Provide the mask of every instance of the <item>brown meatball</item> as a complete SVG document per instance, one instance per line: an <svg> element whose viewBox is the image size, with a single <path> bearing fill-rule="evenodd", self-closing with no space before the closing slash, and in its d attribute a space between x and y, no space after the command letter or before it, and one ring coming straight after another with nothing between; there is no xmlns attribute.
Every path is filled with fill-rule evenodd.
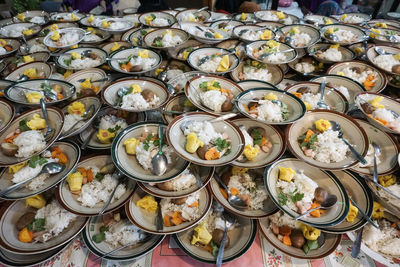
<svg viewBox="0 0 400 267"><path fill-rule="evenodd" d="M96 53L92 52L88 54L88 57L94 60L98 59L99 57Z"/></svg>
<svg viewBox="0 0 400 267"><path fill-rule="evenodd" d="M229 171L225 171L222 175L221 178L222 182L226 185L228 185L231 177L232 175L232 174L231 170L227 170Z"/></svg>
<svg viewBox="0 0 400 267"><path fill-rule="evenodd" d="M302 248L306 241L303 235L302 231L301 231L298 229L294 229L293 231L292 229L290 236L291 242L293 247L298 248Z"/></svg>
<svg viewBox="0 0 400 267"><path fill-rule="evenodd" d="M255 102L251 102L248 104L248 108L251 109L252 109L253 106L257 107L258 105L259 104ZM256 98L252 100L257 101L260 99Z"/></svg>
<svg viewBox="0 0 400 267"><path fill-rule="evenodd" d="M215 229L212 234L212 239L213 243L217 245L219 247L221 243L223 236L224 231L220 229ZM230 239L227 233L226 237L225 248L229 247L230 241Z"/></svg>
<svg viewBox="0 0 400 267"><path fill-rule="evenodd" d="M392 66L392 72L399 74L400 74L400 65L396 65Z"/></svg>
<svg viewBox="0 0 400 267"><path fill-rule="evenodd" d="M205 160L205 155L207 151L211 148L211 145L204 145L203 147L199 147L196 152L197 152L197 154L201 159Z"/></svg>
<svg viewBox="0 0 400 267"><path fill-rule="evenodd" d="M180 205L185 203L187 199L187 197L182 197L184 198L180 198L172 199L171 202L177 205Z"/></svg>
<svg viewBox="0 0 400 267"><path fill-rule="evenodd" d="M83 97L84 96L94 96L97 94L90 88L86 88L88 89L83 89L80 91L80 95Z"/></svg>
<svg viewBox="0 0 400 267"><path fill-rule="evenodd" d="M157 183L156 185L159 189L167 191L174 191L173 183L170 181L166 181L168 182Z"/></svg>
<svg viewBox="0 0 400 267"><path fill-rule="evenodd" d="M16 227L18 231L20 231L24 228L28 226L35 218L35 215L37 215L33 212L27 212L20 217L16 223Z"/></svg>
<svg viewBox="0 0 400 267"><path fill-rule="evenodd" d="M221 109L222 112L227 112L232 110L233 106L232 102L228 99L222 104Z"/></svg>
<svg viewBox="0 0 400 267"><path fill-rule="evenodd" d="M138 72L143 70L143 67L140 65L134 65L130 68L130 72Z"/></svg>
<svg viewBox="0 0 400 267"><path fill-rule="evenodd" d="M297 89L297 92L302 94L311 93L311 89L309 87L305 86L303 87L299 87L301 88Z"/></svg>
<svg viewBox="0 0 400 267"><path fill-rule="evenodd" d="M316 201L322 204L323 203L327 200L329 194L328 193L326 190L320 187L317 187L314 193L314 197Z"/></svg>
<svg viewBox="0 0 400 267"><path fill-rule="evenodd" d="M1 146L1 151L2 151L4 155L9 156L15 156L16 153L17 155L18 150L18 146L11 143L2 143Z"/></svg>
<svg viewBox="0 0 400 267"><path fill-rule="evenodd" d="M364 102L366 103L362 103L361 106L365 113L370 114L372 114L374 110L374 108L370 103Z"/></svg>
<svg viewBox="0 0 400 267"><path fill-rule="evenodd" d="M142 91L141 94L146 101L151 102L154 98L155 94L150 90L148 89L146 89Z"/></svg>
<svg viewBox="0 0 400 267"><path fill-rule="evenodd" d="M362 69L359 67L351 67L351 70L357 73L357 74L361 74L362 73Z"/></svg>

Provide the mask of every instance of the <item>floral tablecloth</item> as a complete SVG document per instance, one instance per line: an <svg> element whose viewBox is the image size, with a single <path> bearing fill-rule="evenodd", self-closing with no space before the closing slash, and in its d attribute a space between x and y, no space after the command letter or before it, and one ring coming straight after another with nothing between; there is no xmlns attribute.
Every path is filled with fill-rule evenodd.
<svg viewBox="0 0 400 267"><path fill-rule="evenodd" d="M79 237L72 241L68 247L52 259L40 265L41 266L80 267L156 267L174 266L185 267L194 266L199 267L214 266L196 261L185 255L183 251L178 248L173 239L167 236L162 243L152 252L141 258L132 261L122 262L102 260L96 260L97 257L89 251ZM385 265L376 262L362 251L357 259L351 258L352 241L344 235L340 244L336 250L329 256L323 259L308 261L293 258L284 254L268 243L266 239L259 234L252 246L244 255L229 264L230 267L254 266L289 267L293 266L300 267L334 267L338 266L355 267L384 267Z"/></svg>

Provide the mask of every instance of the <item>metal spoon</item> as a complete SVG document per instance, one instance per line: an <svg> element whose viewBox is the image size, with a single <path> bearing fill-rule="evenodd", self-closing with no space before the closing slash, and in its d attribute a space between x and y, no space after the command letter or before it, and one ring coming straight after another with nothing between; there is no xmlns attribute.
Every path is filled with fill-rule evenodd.
<svg viewBox="0 0 400 267"><path fill-rule="evenodd" d="M153 157L151 162L152 164L152 173L158 176L164 175L163 174L167 171L168 161L165 155L162 150L163 128L162 130L162 124L159 124L158 128L159 150L157 154Z"/></svg>
<svg viewBox="0 0 400 267"><path fill-rule="evenodd" d="M43 115L44 118L46 123L46 127L47 129L44 135L44 137L50 136L49 135L53 130L50 126L49 120L47 112L45 103L43 98L41 98L40 101L41 108Z"/></svg>
<svg viewBox="0 0 400 267"><path fill-rule="evenodd" d="M42 90L34 89L18 85L13 85L12 88L18 88L30 91L41 92L47 97L53 100L53 101L57 101L58 100L57 96L53 93L50 92L46 90ZM23 92L19 91L23 94L21 95L24 95Z"/></svg>
<svg viewBox="0 0 400 267"><path fill-rule="evenodd" d="M98 79L99 80L89 81L92 83L103 82L111 80L109 79L111 78L107 76L106 78ZM81 83L87 80L84 78L82 79L77 80L77 82Z"/></svg>
<svg viewBox="0 0 400 267"><path fill-rule="evenodd" d="M79 124L79 123L84 122L90 119L93 115L95 110L95 106L93 104L89 106L89 107L84 113L81 117L82 119L73 124L73 126L64 133L63 132L63 136L59 139L61 139L65 136L67 136L73 132L75 127Z"/></svg>
<svg viewBox="0 0 400 267"><path fill-rule="evenodd" d="M290 45L292 41L292 38L291 37L286 35L282 30L281 27L277 27L276 30L281 33L284 37L285 44L286 43Z"/></svg>
<svg viewBox="0 0 400 267"><path fill-rule="evenodd" d="M210 56L206 56L202 58L201 58L198 63L198 67L199 66L203 64L210 59ZM222 57L226 55L228 55L235 54L236 52L236 50L232 51L231 51L228 53L221 54L218 56Z"/></svg>
<svg viewBox="0 0 400 267"><path fill-rule="evenodd" d="M258 59L258 60L262 60L269 56L273 54L281 53L285 53L290 52L294 50L293 48L285 50L284 50L273 52L265 53L259 56Z"/></svg>
<svg viewBox="0 0 400 267"><path fill-rule="evenodd" d="M375 46L374 48L375 52L376 52L380 55L395 55L392 53L387 52L380 47Z"/></svg>
<svg viewBox="0 0 400 267"><path fill-rule="evenodd" d="M191 163L190 163L188 168L189 168L190 173L196 178L197 185L200 187L204 186L203 185L203 180L202 182L201 178L199 174L200 172L198 166Z"/></svg>
<svg viewBox="0 0 400 267"><path fill-rule="evenodd" d="M216 261L216 266L219 267L222 265L223 258L224 256L224 252L226 240L227 232L231 226L235 223L235 218L232 217L230 213L224 212L223 215L222 215L225 221L225 226L223 236L220 244Z"/></svg>
<svg viewBox="0 0 400 267"><path fill-rule="evenodd" d="M22 74L16 82L20 82L28 80L30 78L28 76L23 74L23 76Z"/></svg>
<svg viewBox="0 0 400 267"><path fill-rule="evenodd" d="M372 142L372 145L374 149L374 162L373 160L374 164L373 175L373 179L375 183L378 183L378 179L377 162L377 158L380 153L381 149L380 151L380 146L378 145L374 142Z"/></svg>
<svg viewBox="0 0 400 267"><path fill-rule="evenodd" d="M325 201L325 202L322 203L320 207L318 207L311 209L304 213L294 218L296 220L298 220L304 217L313 211L319 209L327 209L333 207L337 202L337 196L332 194L330 194Z"/></svg>
<svg viewBox="0 0 400 267"><path fill-rule="evenodd" d="M158 204L157 213L155 220L155 223L157 231L162 231L163 229L163 222L161 208L161 204L160 206L161 199L159 197L155 197L155 201L156 200Z"/></svg>
<svg viewBox="0 0 400 267"><path fill-rule="evenodd" d="M124 175L118 171L114 173L113 176L114 177L118 180L117 185L115 186L108 199L105 203L103 207L99 213L97 214L100 215L104 214L107 209L110 205L113 197L119 185L125 182L126 180L126 176L125 178L121 178L125 176Z"/></svg>
<svg viewBox="0 0 400 267"><path fill-rule="evenodd" d="M169 58L165 66L162 71L158 74L157 78L160 79L160 80L165 82L167 78L167 71L172 61L172 58Z"/></svg>
<svg viewBox="0 0 400 267"><path fill-rule="evenodd" d="M379 229L379 225L378 227L371 218L365 214L365 213L355 201L351 198L349 198L351 202L358 210L363 217L373 226L378 229Z"/></svg>
<svg viewBox="0 0 400 267"><path fill-rule="evenodd" d="M93 135L98 131L100 124L101 119L100 117L96 117L93 122L92 125L93 129L91 131L89 135L83 142L81 149L85 149L89 143Z"/></svg>
<svg viewBox="0 0 400 267"><path fill-rule="evenodd" d="M321 51L325 50L325 48L319 48L321 49L317 49L312 52L311 52L307 55L312 56Z"/></svg>
<svg viewBox="0 0 400 267"><path fill-rule="evenodd" d="M328 34L328 38L334 41L335 42L339 42L339 37L335 34Z"/></svg>
<svg viewBox="0 0 400 267"><path fill-rule="evenodd" d="M122 87L118 89L117 94L118 98L116 104L113 106L120 106L120 105L122 101L123 96L124 96L129 92L129 88L123 87Z"/></svg>
<svg viewBox="0 0 400 267"><path fill-rule="evenodd" d="M352 249L351 254L353 258L357 258L360 252L361 243L363 231L363 228L361 228L358 233L356 238L353 244L353 245Z"/></svg>
<svg viewBox="0 0 400 267"><path fill-rule="evenodd" d="M330 121L332 125L332 130L333 130L338 132L338 137L343 140L345 144L349 147L350 150L357 159L358 160L363 164L367 164L367 162L363 156L345 139L343 137L343 132L342 132L340 124L334 121Z"/></svg>
<svg viewBox="0 0 400 267"><path fill-rule="evenodd" d="M325 80L324 82L323 80L320 84L320 95L321 93L320 99L317 103L317 107L320 109L327 109L329 108L327 104L324 101L324 94L326 86Z"/></svg>
<svg viewBox="0 0 400 267"><path fill-rule="evenodd" d="M225 189L228 195L228 201L234 208L239 209L247 209L248 207L248 206L242 199L237 196L232 195L229 189L221 179L218 173L216 172L214 172L214 177L219 184Z"/></svg>
<svg viewBox="0 0 400 267"><path fill-rule="evenodd" d="M51 162L44 165L42 169L37 176L35 176L21 182L11 186L8 188L0 192L0 197L1 197L5 196L19 188L29 182L36 178L42 174L47 173L51 175L54 174L60 173L64 168L64 166L60 164L55 162Z"/></svg>
<svg viewBox="0 0 400 267"><path fill-rule="evenodd" d="M207 9L208 9L208 6L204 6L206 7L203 7L199 9L192 13L194 14L198 13Z"/></svg>

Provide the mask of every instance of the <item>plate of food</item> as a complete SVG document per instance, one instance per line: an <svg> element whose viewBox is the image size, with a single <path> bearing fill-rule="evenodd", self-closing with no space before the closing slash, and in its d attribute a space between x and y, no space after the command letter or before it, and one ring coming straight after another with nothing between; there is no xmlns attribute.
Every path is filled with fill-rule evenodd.
<svg viewBox="0 0 400 267"><path fill-rule="evenodd" d="M189 39L189 35L184 30L173 28L164 28L162 29L158 29L150 32L146 34L143 38L144 45L151 48L156 49L167 49L176 47L183 44Z"/></svg>
<svg viewBox="0 0 400 267"><path fill-rule="evenodd" d="M349 199L344 187L336 177L330 173L312 166L301 160L293 158L285 158L277 161L265 170L264 178L269 197L283 212L293 218L297 217L304 214L311 209L323 206L330 199L337 199L330 208L313 210L306 215L296 220L313 227L324 227L337 225L346 219L349 212Z"/></svg>
<svg viewBox="0 0 400 267"><path fill-rule="evenodd" d="M86 141L88 142L87 147L91 149L98 150L110 149L113 140L117 134L126 128L130 124L140 121L145 121L146 117L144 112L136 113L131 113L121 110L117 110L110 107L103 107L99 112L95 120L86 128L87 130L80 133L79 138L82 143ZM86 139L90 138L90 140Z"/></svg>
<svg viewBox="0 0 400 267"><path fill-rule="evenodd" d="M3 99L0 99L0 132L1 132L7 128L11 123L15 115L15 112L14 105L8 102Z"/></svg>
<svg viewBox="0 0 400 267"><path fill-rule="evenodd" d="M312 53L312 56L317 60L323 63L331 64L339 62L349 61L354 59L356 55L353 51L348 48L344 47L339 44L333 44L331 45L329 44L318 43L314 45L307 48L307 53Z"/></svg>
<svg viewBox="0 0 400 267"><path fill-rule="evenodd" d="M14 83L16 84L11 85L4 90L4 96L9 100L15 103L28 106L40 106L40 100L44 98L46 105L56 105L70 100L74 96L75 92L75 86L67 82L61 80L49 79L35 79Z"/></svg>
<svg viewBox="0 0 400 267"><path fill-rule="evenodd" d="M271 21L283 23L284 25L295 24L299 22L299 20L296 16L285 13L285 12L273 10L261 10L263 11L258 11L254 12L255 17L260 20L265 21Z"/></svg>
<svg viewBox="0 0 400 267"><path fill-rule="evenodd" d="M302 118L306 111L306 107L300 99L292 94L284 91L272 88L256 88L254 89L250 89L243 92L238 95L235 100L235 105L237 109L241 113L249 118L263 123L281 125L294 123Z"/></svg>
<svg viewBox="0 0 400 267"><path fill-rule="evenodd" d="M174 59L180 60L182 61L186 61L189 54L196 49L201 47L204 46L202 43L196 40L191 39L189 40L188 40L184 43L175 47L168 49L168 55Z"/></svg>
<svg viewBox="0 0 400 267"><path fill-rule="evenodd" d="M210 19L211 15L212 14L208 11L206 10L203 10L199 12L198 13L196 9L185 9L176 14L176 20L183 22L193 22L202 23L206 22Z"/></svg>
<svg viewBox="0 0 400 267"><path fill-rule="evenodd" d="M304 21L308 23L312 24L317 27L320 26L324 25L335 24L339 22L338 20L332 17L325 16L313 14L309 14L304 17Z"/></svg>
<svg viewBox="0 0 400 267"><path fill-rule="evenodd" d="M385 88L387 84L387 80L386 76L381 71L374 67L366 63L359 61L349 61L347 62L337 63L333 65L327 70L326 75L334 74L344 76L352 79L363 85L366 91L371 92L377 93L381 91Z"/></svg>
<svg viewBox="0 0 400 267"><path fill-rule="evenodd" d="M13 19L15 23L22 22L26 22L33 23L41 25L46 24L49 20L49 15L47 12L39 10L30 10L20 13L13 17Z"/></svg>
<svg viewBox="0 0 400 267"><path fill-rule="evenodd" d="M87 226L82 232L82 239L90 251L98 257L102 257L106 260L110 260L125 261L134 259L145 255L150 252L161 243L165 236L163 235L153 235L145 232L129 221L123 208L108 214L103 215L90 218ZM108 256L104 256L104 255L123 246L128 246Z"/></svg>
<svg viewBox="0 0 400 267"><path fill-rule="evenodd" d="M367 22L371 19L371 15L357 12L358 13L345 13L343 14L344 15L338 16L339 21L346 24L354 24L358 25L363 24Z"/></svg>
<svg viewBox="0 0 400 267"><path fill-rule="evenodd" d="M162 59L161 55L157 52L145 48L137 47L122 50L118 50L111 54L109 62L110 67L116 71L127 74L140 74L148 72L153 70L157 68L161 63Z"/></svg>
<svg viewBox="0 0 400 267"><path fill-rule="evenodd" d="M221 42L230 38L230 34L227 32L221 29L215 29L207 26L201 25L202 26L187 25L185 28L182 24L182 26L187 33L189 33L192 37L200 42L207 44L216 44Z"/></svg>
<svg viewBox="0 0 400 267"><path fill-rule="evenodd" d="M46 35L43 41L44 44L49 47L56 48L65 48L73 46L83 41L86 35L90 34L83 29L79 28L65 28L63 29L57 29L52 31Z"/></svg>
<svg viewBox="0 0 400 267"><path fill-rule="evenodd" d="M383 71L391 75L400 75L400 48L393 47L389 46L374 46L367 49L366 54L368 60L378 68ZM377 53L380 52L381 54Z"/></svg>
<svg viewBox="0 0 400 267"><path fill-rule="evenodd" d="M258 220L261 232L272 246L290 256L295 258L311 260L312 259L320 259L328 256L335 251L335 249L339 246L341 239L341 235L322 232L314 227L298 222L283 212L280 211L270 216Z"/></svg>
<svg viewBox="0 0 400 267"><path fill-rule="evenodd" d="M220 166L225 165L237 159L243 151L244 147L244 137L238 127L231 122L227 121L220 121L212 122L219 116L203 113L205 112L192 112L176 117L169 125L167 132L167 138L168 142L174 149L178 155L189 161L202 166Z"/></svg>
<svg viewBox="0 0 400 267"><path fill-rule="evenodd" d="M268 195L267 191L265 188L263 176L264 176L264 168L246 168L233 166L224 166L216 169L214 176L218 175L220 178L220 182L215 179L210 180L209 187L216 201L218 201L225 209L234 214L243 217L254 219L265 217L270 215L278 211L278 209ZM226 189L224 189L224 185L225 185L228 189L231 195L237 196L239 198L246 204L243 209L239 209L232 205L228 200L228 194ZM225 184L223 185L220 184L221 182Z"/></svg>
<svg viewBox="0 0 400 267"><path fill-rule="evenodd" d="M91 68L95 68L105 63L106 61L107 53L103 50L99 48L91 47L81 47L83 48L78 48L67 50L64 54L57 57L56 62L59 66L65 69L70 70L81 70Z"/></svg>
<svg viewBox="0 0 400 267"><path fill-rule="evenodd" d="M20 81L36 79L48 79L50 76L52 72L52 68L50 64L43 62L31 62L18 67L13 71L8 74L5 78L7 80L16 81Z"/></svg>
<svg viewBox="0 0 400 267"><path fill-rule="evenodd" d="M239 63L239 59L237 55L233 52L225 49L212 47L205 47L203 48L199 48L191 52L190 53L187 58L187 61L191 67L199 71L202 71L211 74L221 75L232 71L238 67Z"/></svg>
<svg viewBox="0 0 400 267"><path fill-rule="evenodd" d="M210 24L211 28L218 29L226 31L232 35L234 27L241 25L244 25L244 23L240 21L228 19L219 19L221 20L214 21L214 22Z"/></svg>
<svg viewBox="0 0 400 267"><path fill-rule="evenodd" d="M74 85L76 89L76 95L79 97L94 95L98 95L101 91L107 84L109 79L105 71L97 68L87 68L89 69L84 69L76 72L67 77L66 81Z"/></svg>
<svg viewBox="0 0 400 267"><path fill-rule="evenodd" d="M23 38L28 38L36 34L41 30L41 26L37 24L31 23L12 23L14 24L5 25L1 27L0 31L0 35L1 35L7 38L20 38L25 37Z"/></svg>
<svg viewBox="0 0 400 267"><path fill-rule="evenodd" d="M0 42L0 58L5 57L13 53L19 49L20 45L20 44L17 40L13 39L1 39Z"/></svg>
<svg viewBox="0 0 400 267"><path fill-rule="evenodd" d="M110 54L118 50L122 50L124 49L131 48L132 46L132 44L126 41L113 41L115 42L110 42L103 44L100 45L100 49L101 48L107 52L109 54Z"/></svg>
<svg viewBox="0 0 400 267"><path fill-rule="evenodd" d="M100 44L111 38L112 34L108 32L103 30L95 29L91 27L87 27L89 28L86 28L86 33L82 41L81 40L81 44L86 44L90 45L91 44L95 45Z"/></svg>
<svg viewBox="0 0 400 267"><path fill-rule="evenodd" d="M250 43L246 46L246 55L251 58L258 61L269 64L283 64L288 63L294 60L297 56L297 51L288 45L283 43L272 40L266 41L257 41Z"/></svg>
<svg viewBox="0 0 400 267"><path fill-rule="evenodd" d="M164 12L149 12L141 14L138 18L139 22L142 24L150 27L163 28L172 26L176 21L175 17L172 15L168 13Z"/></svg>
<svg viewBox="0 0 400 267"><path fill-rule="evenodd" d="M326 65L325 67L324 63L318 61L312 57L308 56L302 56L304 57L299 57L292 61L287 64L289 68L299 75L309 77L318 76L324 74L326 70Z"/></svg>
<svg viewBox="0 0 400 267"><path fill-rule="evenodd" d="M247 60L241 62L236 69L231 72L230 75L233 80L237 82L245 80L258 80L267 82L276 85L280 83L284 77L284 74L281 68L277 65L272 65L249 59L245 59Z"/></svg>
<svg viewBox="0 0 400 267"><path fill-rule="evenodd" d="M165 104L169 97L169 93L165 87L158 83L144 79L127 78L113 82L103 89L102 96L103 101L108 105L116 109L124 110L130 112L138 112L157 109Z"/></svg>
<svg viewBox="0 0 400 267"><path fill-rule="evenodd" d="M83 18L85 15L81 13L73 12L60 12L53 14L50 16L50 20L60 22L76 22Z"/></svg>
<svg viewBox="0 0 400 267"><path fill-rule="evenodd" d="M355 102L359 108L366 116L369 122L376 127L383 131L395 134L400 134L400 120L398 115L400 111L400 104L394 99L385 95L375 93L365 92L361 92L355 96Z"/></svg>
<svg viewBox="0 0 400 267"><path fill-rule="evenodd" d="M368 150L368 139L366 133L354 119L346 115L334 111L324 110L315 110L306 113L302 120L291 125L286 130L286 135L290 151L298 158L311 165L318 168L328 170L339 170L355 166L359 161L351 152L349 146L344 142L343 137L361 156L366 157Z"/></svg>
<svg viewBox="0 0 400 267"><path fill-rule="evenodd" d="M237 85L233 82L225 78L219 76L213 75L204 75L192 78L186 85L185 89L185 93L189 101L198 108L206 112L211 114L220 115L229 113L234 112L234 108L233 99L237 96L243 91L241 87Z"/></svg>
<svg viewBox="0 0 400 267"><path fill-rule="evenodd" d="M113 190L117 187L111 203L103 213L107 213L117 209L126 203L131 196L135 186L135 181L131 179L118 178L124 181L119 181L115 174L117 170L112 161L111 157L107 155L98 155L86 159L79 162L76 169L67 176L58 187L56 191L57 200L64 209L74 214L82 216L97 216L108 200Z"/></svg>
<svg viewBox="0 0 400 267"><path fill-rule="evenodd" d="M0 153L1 157L0 162L0 166L8 166L13 165L27 161L32 157L41 153L54 143L61 133L64 121L63 113L59 109L52 107L47 107L47 111L49 119L49 127L53 130L46 140L45 135L47 125L43 117L43 115L40 109L32 109L20 115L13 120L8 128L0 134L1 146Z"/></svg>
<svg viewBox="0 0 400 267"><path fill-rule="evenodd" d="M289 25L281 27L277 32L277 37L280 41L284 42L292 47L297 48L305 48L313 45L319 41L321 37L319 32L320 31L314 28L314 27L302 24L292 24L294 25Z"/></svg>
<svg viewBox="0 0 400 267"><path fill-rule="evenodd" d="M179 247L190 257L198 261L210 264L215 264L225 227L224 219L226 215L232 217L234 215L226 211L225 215L221 206L214 202L213 206L203 220L193 228L180 233L176 234L174 238ZM233 225L228 228L224 253L222 261L224 263L230 262L240 257L249 250L255 239L257 231L257 225L255 221L248 218L238 216Z"/></svg>
<svg viewBox="0 0 400 267"><path fill-rule="evenodd" d="M382 45L395 46L399 44L400 42L400 29L398 28L394 29L378 28L372 28L367 30L372 41L378 45Z"/></svg>
<svg viewBox="0 0 400 267"><path fill-rule="evenodd" d="M181 173L176 177L170 180L163 182L158 182L156 183L152 182L148 183L142 182L138 182L139 187L144 191L151 195L156 196L162 198L173 198L184 197L194 193L200 190L208 184L214 172L214 167L201 167L195 164L191 164Z"/></svg>
<svg viewBox="0 0 400 267"><path fill-rule="evenodd" d="M275 33L270 29L269 29L265 26L263 27L259 25L253 24L255 25L248 24L246 25L241 25L234 27L232 32L234 36L245 42L249 42L261 40L270 40L275 38Z"/></svg>
<svg viewBox="0 0 400 267"><path fill-rule="evenodd" d="M211 207L212 201L212 196L206 187L194 193L182 198L156 198L146 193L137 185L132 197L125 206L127 215L130 221L146 232L159 235L166 234L171 234L180 232L190 228L204 218ZM162 220L161 227L157 228L157 220Z"/></svg>
<svg viewBox="0 0 400 267"><path fill-rule="evenodd" d="M106 18L98 22L97 21L96 27L97 27L102 30L108 31L112 33L121 33L126 31L134 27L135 25L133 22L124 18L115 18L111 17L113 18Z"/></svg>
<svg viewBox="0 0 400 267"><path fill-rule="evenodd" d="M34 254L42 253L53 250L66 244L78 235L85 226L87 222L87 218L83 217L79 217L65 210L56 200L53 192L49 191L45 193L31 197L25 200L19 200L14 202L7 208L3 210L1 215L2 221L0 226L1 230L0 246L7 251L12 253L25 255L26 256Z"/></svg>
<svg viewBox="0 0 400 267"><path fill-rule="evenodd" d="M191 103L183 92L182 92L170 98L166 104L164 106L162 110L162 116L164 121L168 124L176 117L184 113L189 112L197 111L198 110L196 106Z"/></svg>
<svg viewBox="0 0 400 267"><path fill-rule="evenodd" d="M320 87L321 87L320 83L312 82L299 82L286 88L285 91L289 92L301 99L304 103L308 111L318 109L318 102L321 98ZM328 109L336 111L340 113L346 113L348 106L347 100L340 92L333 88L326 86L324 95L323 99L328 106Z"/></svg>
<svg viewBox="0 0 400 267"><path fill-rule="evenodd" d="M164 182L176 177L184 171L189 164L187 161L177 156L170 145L164 139L160 141L158 137L158 127L161 127L163 132L167 125L148 122L139 122L131 125L117 135L113 142L111 151L113 162L122 173L131 178L143 182ZM152 159L159 151L160 142L162 145L162 151L167 160L167 167L165 172L160 175L153 173Z"/></svg>
<svg viewBox="0 0 400 267"><path fill-rule="evenodd" d="M76 166L80 158L81 153L80 149L76 144L68 142L57 142L36 156L31 157L28 161L9 166L8 168L4 168L0 174L0 187L1 191L6 189L13 185L20 183L30 178L36 177L30 182L16 190L9 193L2 197L3 199L12 200L27 198L37 195L47 190L61 182ZM61 172L56 174L51 175L47 173L40 173L45 165L54 162L61 164L63 168Z"/></svg>
<svg viewBox="0 0 400 267"><path fill-rule="evenodd" d="M342 45L349 45L357 43L364 41L366 37L364 32L359 28L354 26L341 24L332 24L321 27L321 37L331 43L336 43Z"/></svg>
<svg viewBox="0 0 400 267"><path fill-rule="evenodd" d="M231 163L231 165L243 168L259 168L267 166L277 159L281 157L286 148L286 141L283 132L277 127L247 118L236 118L231 121L238 126L245 138L245 141L243 153L238 159Z"/></svg>

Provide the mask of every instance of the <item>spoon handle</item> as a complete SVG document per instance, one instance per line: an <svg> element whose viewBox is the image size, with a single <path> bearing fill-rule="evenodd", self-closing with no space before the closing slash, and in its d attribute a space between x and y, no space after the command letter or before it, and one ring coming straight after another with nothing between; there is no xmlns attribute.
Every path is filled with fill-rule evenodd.
<svg viewBox="0 0 400 267"><path fill-rule="evenodd" d="M227 233L228 228L225 224L225 227L222 239L220 244L216 261L216 266L219 267L222 265L223 258L224 254L224 250L225 246ZM225 223L226 225L226 222Z"/></svg>
<svg viewBox="0 0 400 267"><path fill-rule="evenodd" d="M371 218L365 214L365 213L359 206L352 198L349 198L352 204L353 205L354 205L365 219L373 226L378 229L379 229L379 228Z"/></svg>
<svg viewBox="0 0 400 267"><path fill-rule="evenodd" d="M324 94L326 86L326 85L325 81L322 81L320 85L320 94L321 94L320 98L320 102L323 102L324 100Z"/></svg>
<svg viewBox="0 0 400 267"><path fill-rule="evenodd" d="M155 220L156 227L157 231L162 231L163 229L163 225L162 214L160 201L162 200L160 198L156 198L156 200L158 204L157 210L157 214Z"/></svg>
<svg viewBox="0 0 400 267"><path fill-rule="evenodd" d="M378 183L378 178L377 163L377 154L375 149L374 154L373 162L374 164L373 173L373 177L374 183Z"/></svg>
<svg viewBox="0 0 400 267"><path fill-rule="evenodd" d="M107 209L111 203L113 197L118 187L123 181L124 180L120 177L123 176L120 172L118 172L112 175L118 179L118 183L117 184L114 188L109 197L107 201L104 205L100 212L99 211L98 216L104 214Z"/></svg>
<svg viewBox="0 0 400 267"><path fill-rule="evenodd" d="M317 207L312 209L311 209L300 215L294 218L296 220L298 220L304 217L313 211L319 209L323 208L321 207Z"/></svg>
<svg viewBox="0 0 400 267"><path fill-rule="evenodd" d="M211 120L208 122L212 123L226 120L234 117L238 115L235 113L229 113L227 114L226 114Z"/></svg>
<svg viewBox="0 0 400 267"><path fill-rule="evenodd" d="M367 164L367 162L363 156L355 149L354 148L350 143L348 143L346 139L342 138L342 139L344 142L349 148L352 153L357 159L358 160L363 164Z"/></svg>
<svg viewBox="0 0 400 267"><path fill-rule="evenodd" d="M361 242L362 238L363 228L361 228L357 235L356 239L353 244L353 248L352 249L351 254L353 258L357 258L360 252Z"/></svg>
<svg viewBox="0 0 400 267"><path fill-rule="evenodd" d="M89 135L84 141L81 147L82 150L84 150L87 146L92 138L92 137L96 132L97 130L94 128L93 128L90 133Z"/></svg>
<svg viewBox="0 0 400 267"><path fill-rule="evenodd" d="M159 152L157 153L162 154L162 141L163 135L162 131L163 131L161 123L160 125L159 123L158 130L159 146Z"/></svg>
<svg viewBox="0 0 400 267"><path fill-rule="evenodd" d="M2 191L0 191L0 197L1 197L5 196L19 188L24 185L36 178L44 172L42 171L37 175L32 177L14 185L13 185Z"/></svg>
<svg viewBox="0 0 400 267"><path fill-rule="evenodd" d="M214 175L214 177L219 184L227 191L228 195L230 194L230 190L229 189L225 184L226 183L223 183L218 173L215 170Z"/></svg>
<svg viewBox="0 0 400 267"><path fill-rule="evenodd" d="M40 102L41 108L43 115L44 119L45 119L47 131L45 135L45 137L51 132L50 123L49 125L49 120L46 107L43 97L42 99L41 97Z"/></svg>
<svg viewBox="0 0 400 267"><path fill-rule="evenodd" d="M90 119L92 116L83 120L80 120L74 123L72 127L67 130L67 131L63 133L60 139L64 138L64 136L66 136L70 134L74 131L74 129L79 123L84 122ZM90 105L87 111L89 115L89 113L92 108L94 112L95 106L93 105L94 104Z"/></svg>
<svg viewBox="0 0 400 267"><path fill-rule="evenodd" d="M399 196L395 194L390 190L383 186L378 183L380 182L376 183L373 181L374 180L366 176L361 176L365 179L372 182L373 183L381 189L387 192L387 193L400 200L400 196Z"/></svg>

